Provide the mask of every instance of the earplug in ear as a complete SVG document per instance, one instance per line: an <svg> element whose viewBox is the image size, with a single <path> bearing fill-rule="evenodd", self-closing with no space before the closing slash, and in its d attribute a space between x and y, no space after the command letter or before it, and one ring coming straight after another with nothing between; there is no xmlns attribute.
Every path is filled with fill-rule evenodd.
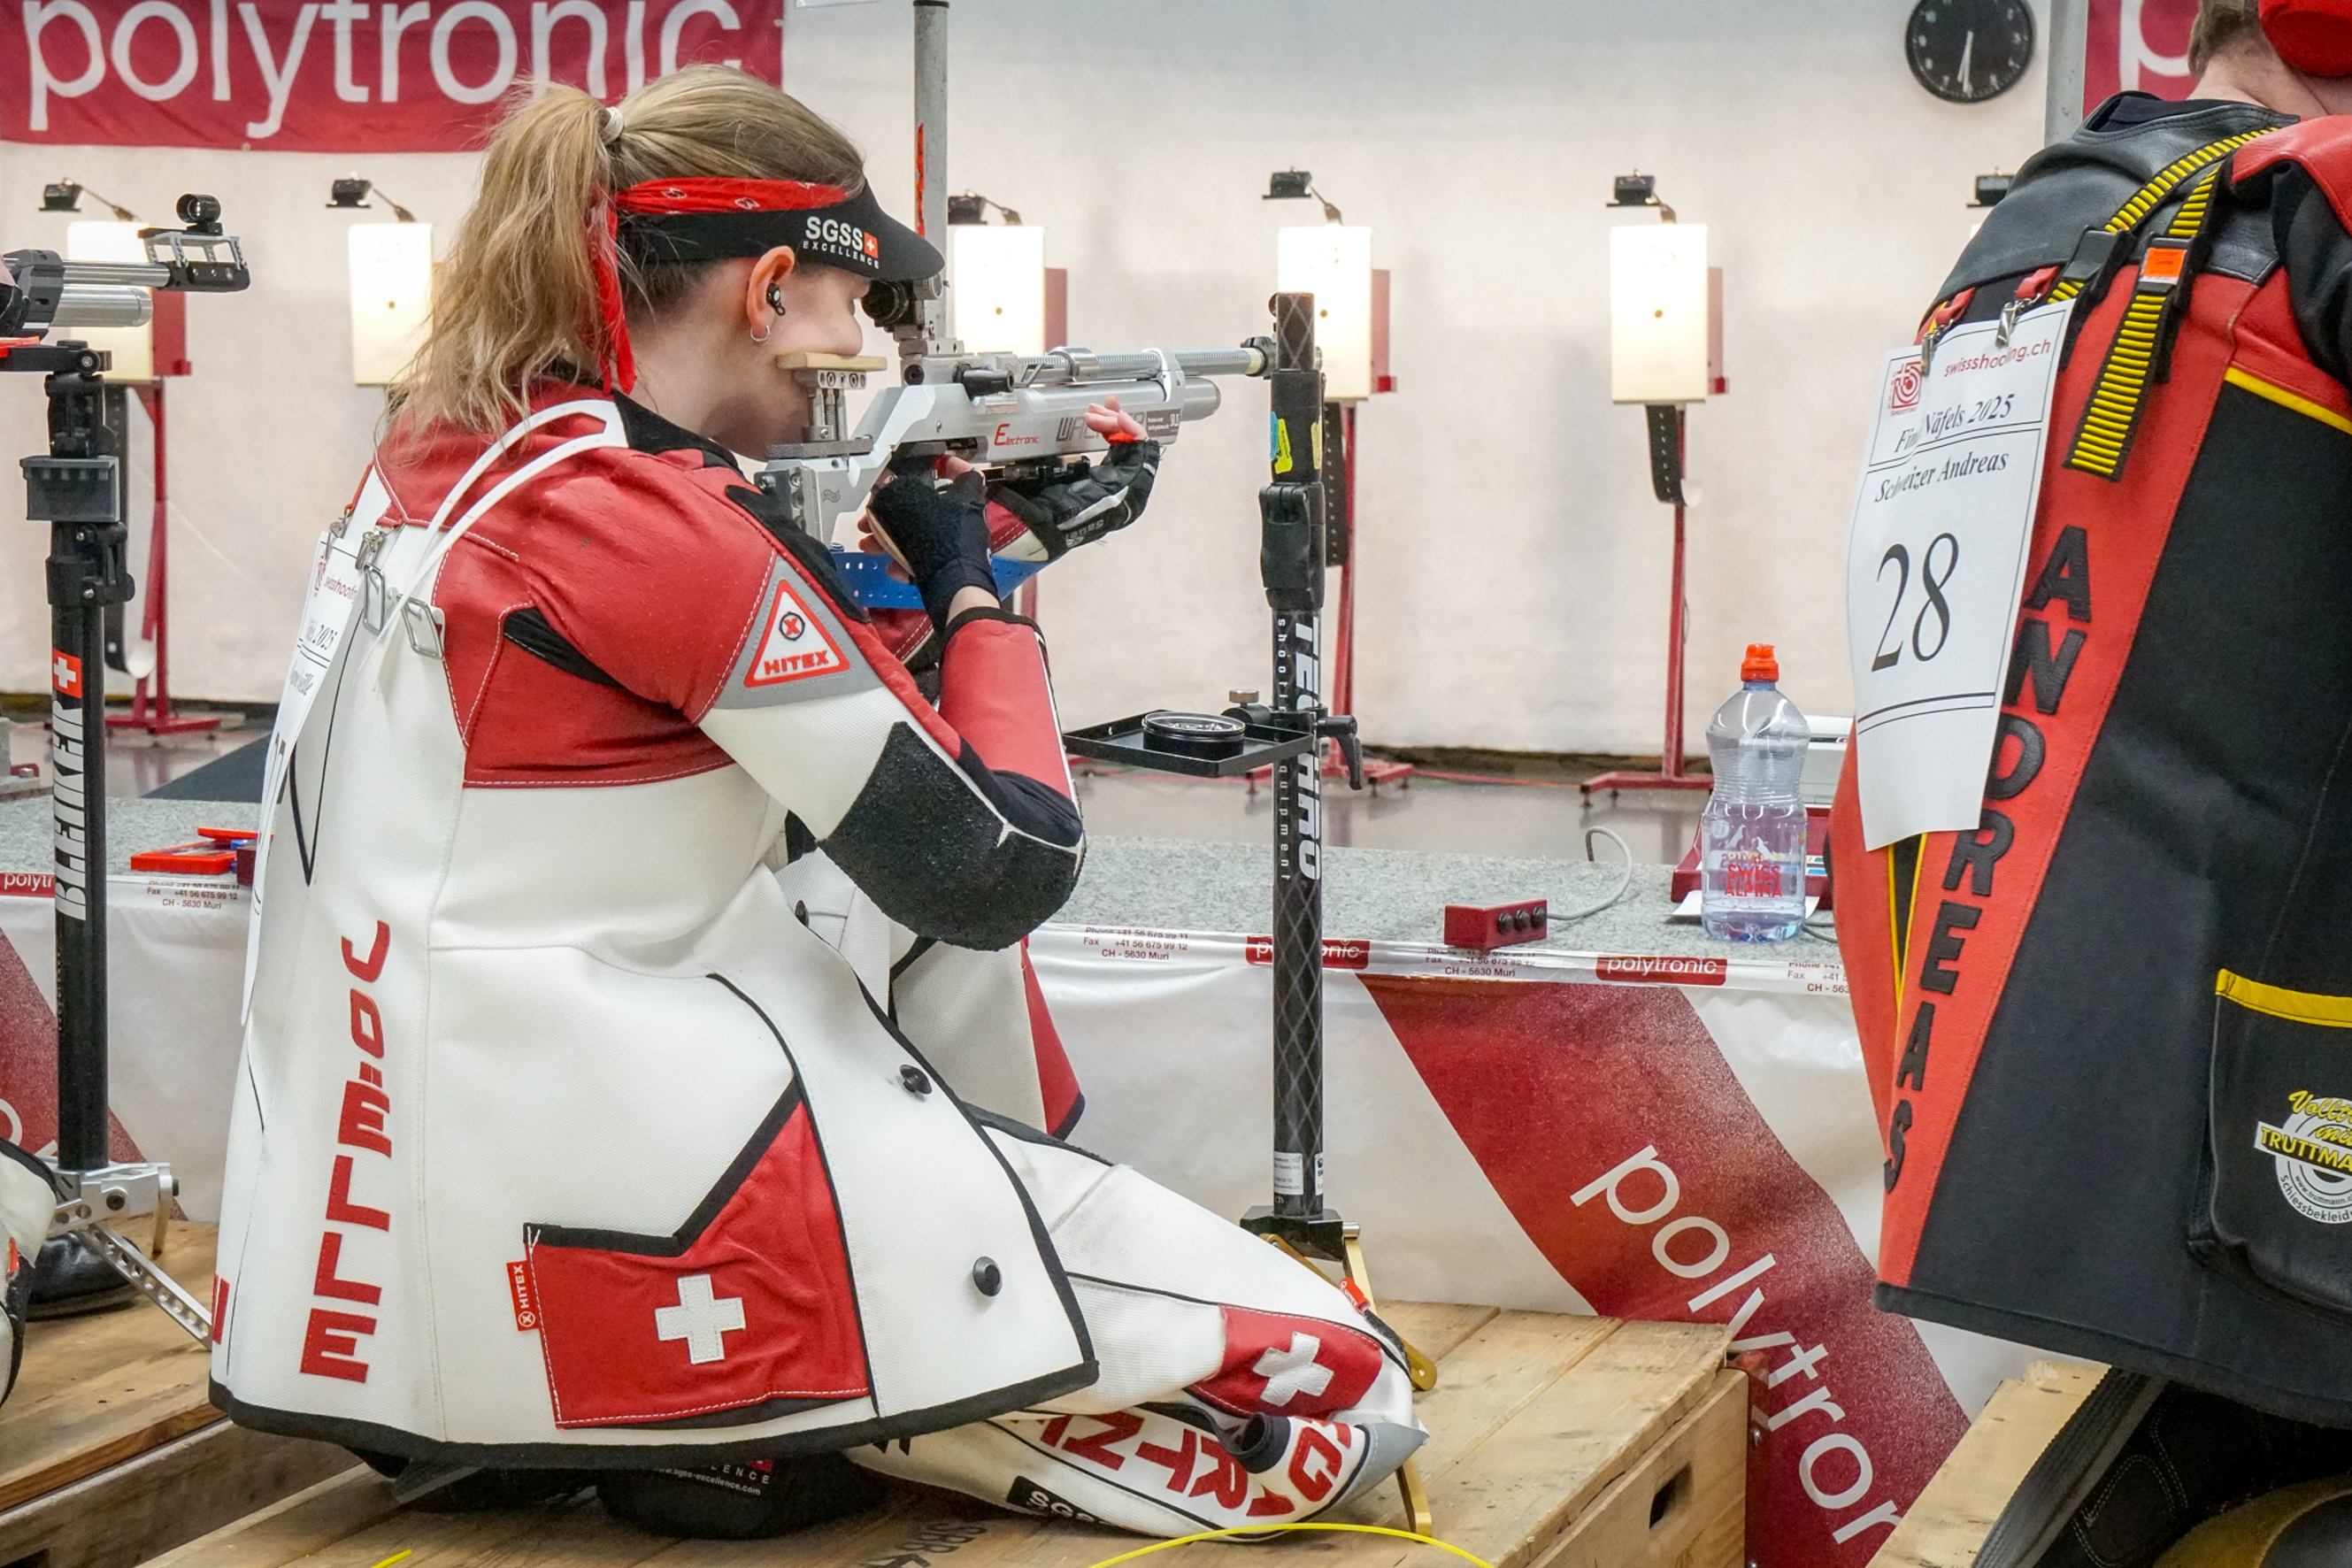
<svg viewBox="0 0 2352 1568"><path fill-rule="evenodd" d="M779 284L772 282L766 289L765 300L773 313L780 318L787 313Z"/></svg>

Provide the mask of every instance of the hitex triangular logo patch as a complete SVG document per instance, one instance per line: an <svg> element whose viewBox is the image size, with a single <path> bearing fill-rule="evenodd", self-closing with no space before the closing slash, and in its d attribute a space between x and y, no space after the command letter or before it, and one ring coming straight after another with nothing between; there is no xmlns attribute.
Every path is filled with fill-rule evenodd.
<svg viewBox="0 0 2352 1568"><path fill-rule="evenodd" d="M789 579L780 580L766 622L759 650L742 681L746 688L765 687L849 669L849 662L824 627L794 592Z"/></svg>

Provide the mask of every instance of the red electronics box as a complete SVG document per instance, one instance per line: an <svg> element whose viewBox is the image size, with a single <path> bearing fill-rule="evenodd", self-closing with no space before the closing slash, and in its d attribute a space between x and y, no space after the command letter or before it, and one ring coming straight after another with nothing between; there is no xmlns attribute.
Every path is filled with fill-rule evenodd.
<svg viewBox="0 0 2352 1568"><path fill-rule="evenodd" d="M130 858L131 870L203 876L236 873L241 884L250 885L257 833L254 830L236 830L199 827L200 840L192 843L135 853Z"/></svg>
<svg viewBox="0 0 2352 1568"><path fill-rule="evenodd" d="M1831 887L1827 872L1826 854L1831 814L1825 807L1808 807L1808 861L1805 889L1807 895L1819 898L1818 909L1832 909ZM1677 904L1700 888L1699 848L1696 838L1675 870L1671 881L1671 898Z"/></svg>
<svg viewBox="0 0 2352 1568"><path fill-rule="evenodd" d="M1536 899L1484 906L1447 905L1444 911L1444 941L1447 945L1481 950L1544 940L1548 935L1548 900Z"/></svg>

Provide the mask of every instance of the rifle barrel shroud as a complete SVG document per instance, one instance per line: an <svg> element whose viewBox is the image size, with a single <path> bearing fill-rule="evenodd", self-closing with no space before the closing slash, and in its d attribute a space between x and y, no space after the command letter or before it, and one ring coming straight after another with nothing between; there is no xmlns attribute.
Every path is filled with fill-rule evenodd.
<svg viewBox="0 0 2352 1568"><path fill-rule="evenodd" d="M1097 353L1083 349L1056 349L1040 356L1017 360L1010 380L1015 387L1154 379L1161 371L1163 359L1188 377L1205 375L1260 375L1267 370L1266 355L1254 346L1230 349L1169 351L1163 354L1149 352Z"/></svg>

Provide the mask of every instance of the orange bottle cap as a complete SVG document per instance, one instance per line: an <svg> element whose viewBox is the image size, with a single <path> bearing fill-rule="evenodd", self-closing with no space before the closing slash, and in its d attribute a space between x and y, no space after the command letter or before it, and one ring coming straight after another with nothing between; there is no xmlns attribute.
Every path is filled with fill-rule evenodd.
<svg viewBox="0 0 2352 1568"><path fill-rule="evenodd" d="M1752 644L1748 647L1741 672L1742 681L1778 681L1779 670L1773 645Z"/></svg>

